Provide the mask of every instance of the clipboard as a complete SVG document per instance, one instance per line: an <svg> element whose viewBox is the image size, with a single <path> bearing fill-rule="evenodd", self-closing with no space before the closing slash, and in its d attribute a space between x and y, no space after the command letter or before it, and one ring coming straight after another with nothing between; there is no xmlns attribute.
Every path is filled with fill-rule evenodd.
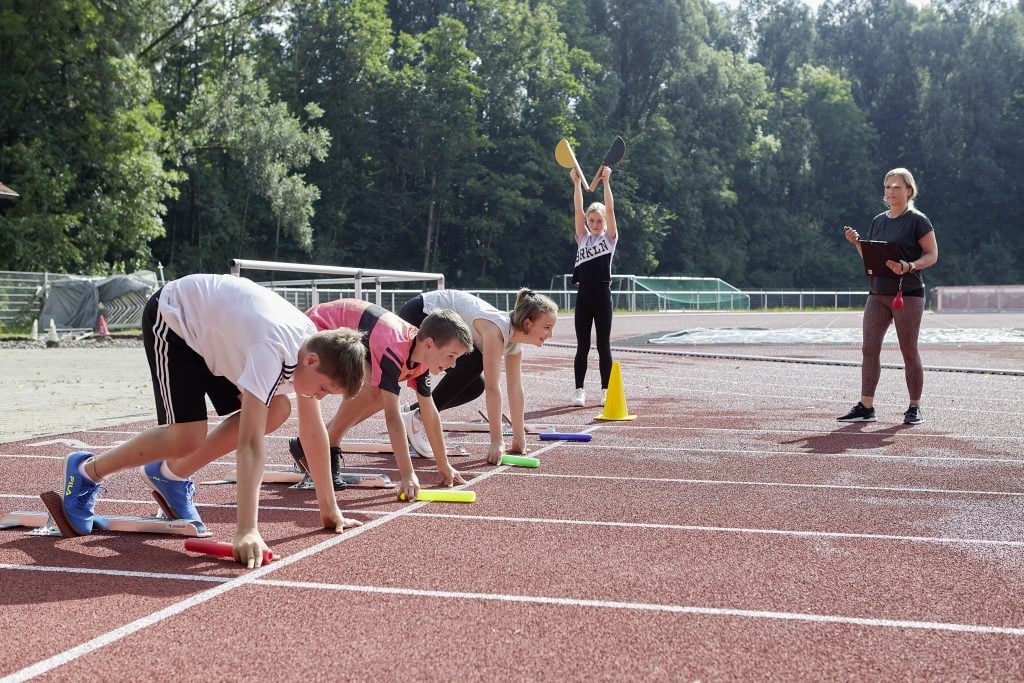
<svg viewBox="0 0 1024 683"><path fill-rule="evenodd" d="M895 273L885 265L886 260L900 261L902 257L900 245L892 242L865 240L860 240L861 251L863 258L865 273L870 277L884 277L896 279L903 276Z"/></svg>

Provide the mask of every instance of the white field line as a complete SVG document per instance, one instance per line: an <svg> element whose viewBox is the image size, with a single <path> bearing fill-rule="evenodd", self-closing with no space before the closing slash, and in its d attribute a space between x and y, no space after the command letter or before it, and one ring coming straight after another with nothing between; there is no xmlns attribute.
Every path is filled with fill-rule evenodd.
<svg viewBox="0 0 1024 683"><path fill-rule="evenodd" d="M344 532L304 550L275 561L183 600L172 604L158 611L100 635L90 640L1 678L0 683L10 683L25 681L48 672L124 638L134 633L159 623L236 588L252 584L266 575L349 540L392 520L416 511L429 503L413 503L396 511ZM501 466L477 477L473 481L482 481L505 470L508 466ZM554 446L556 442L537 450L538 454Z"/></svg>
<svg viewBox="0 0 1024 683"><path fill-rule="evenodd" d="M888 619L839 615L708 607L688 605L612 601L525 595L426 590L409 588L275 580L257 578L253 572L244 583L261 586L320 591L342 591L356 593L420 597L433 599L542 605L552 605L569 608L609 609L759 620L771 620L895 629L907 629L980 635L1024 636L1024 628L1016 627L913 620ZM20 681L39 675L130 634L120 634L128 625L54 657L0 679L0 683ZM163 615L170 609L175 614L242 584L239 579L200 577L121 572L117 574L153 578L181 580L223 581L222 585L138 621L151 621L146 626L157 623L171 614ZM34 567L32 571L48 571L52 568ZM0 565L0 569L25 568ZM77 652L91 645L95 645L87 651Z"/></svg>

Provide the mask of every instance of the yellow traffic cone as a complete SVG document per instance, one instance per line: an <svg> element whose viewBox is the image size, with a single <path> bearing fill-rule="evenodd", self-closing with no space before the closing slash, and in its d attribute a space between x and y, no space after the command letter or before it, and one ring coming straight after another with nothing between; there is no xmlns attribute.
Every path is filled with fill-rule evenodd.
<svg viewBox="0 0 1024 683"><path fill-rule="evenodd" d="M602 414L596 417L597 420L614 421L628 421L635 420L637 416L628 414L625 393L621 373L620 364L616 360L612 366L604 408Z"/></svg>

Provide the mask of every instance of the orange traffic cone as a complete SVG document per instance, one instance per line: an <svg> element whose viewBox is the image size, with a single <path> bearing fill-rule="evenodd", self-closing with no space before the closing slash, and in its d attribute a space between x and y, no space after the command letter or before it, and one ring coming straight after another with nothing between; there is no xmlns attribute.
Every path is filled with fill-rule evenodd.
<svg viewBox="0 0 1024 683"><path fill-rule="evenodd" d="M103 315L101 314L98 321L98 335L102 337L108 336L109 332Z"/></svg>
<svg viewBox="0 0 1024 683"><path fill-rule="evenodd" d="M625 393L621 373L620 364L616 360L612 366L604 408L602 414L596 417L597 420L614 421L628 421L635 420L637 416L628 414Z"/></svg>

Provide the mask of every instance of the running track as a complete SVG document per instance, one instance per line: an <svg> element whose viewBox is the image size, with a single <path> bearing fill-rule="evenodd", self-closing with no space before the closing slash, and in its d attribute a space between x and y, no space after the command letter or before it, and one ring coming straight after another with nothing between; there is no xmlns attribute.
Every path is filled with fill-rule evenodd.
<svg viewBox="0 0 1024 683"><path fill-rule="evenodd" d="M472 453L455 461L479 496L475 505L399 504L390 492L353 489L337 494L344 510L366 524L337 536L320 532L313 492L264 485L260 531L281 559L257 570L183 552L181 538L104 534L75 539L36 538L15 530L0 531L0 591L3 631L0 680L366 680L370 679L471 680L1021 680L1024 674L1024 422L1020 376L928 371L924 426L902 426L905 391L899 370L885 370L878 393L879 422L862 426L835 423L859 394L859 369L844 365L788 363L722 357L646 353L636 345L618 351L632 422L594 422L600 408L569 409L572 347L527 349L525 373L531 420L594 434L591 443L530 442L541 469L495 468L483 464L484 434L449 434ZM0 444L0 511L39 508L37 493L57 486L65 452L86 446L100 452L151 424L144 422ZM1016 347L923 348L928 366L1021 367ZM141 481L130 471L110 480L98 508L104 514L149 514L154 508ZM217 538L230 541L234 526L233 486L199 486L200 509ZM617 337L680 328L621 315L616 320ZM347 469L397 473L389 456L349 455ZM271 462L289 464L285 440L295 429L291 422L268 440ZM856 349L821 347L797 353L818 360L857 358ZM383 438L382 419L360 425L353 438ZM234 467L229 458L206 469L196 479L216 479ZM415 460L423 484L438 483L427 461ZM738 354L781 355L778 349L731 349ZM475 419L476 404L444 419ZM557 341L571 339L571 320L562 321ZM596 359L588 379L596 386Z"/></svg>

